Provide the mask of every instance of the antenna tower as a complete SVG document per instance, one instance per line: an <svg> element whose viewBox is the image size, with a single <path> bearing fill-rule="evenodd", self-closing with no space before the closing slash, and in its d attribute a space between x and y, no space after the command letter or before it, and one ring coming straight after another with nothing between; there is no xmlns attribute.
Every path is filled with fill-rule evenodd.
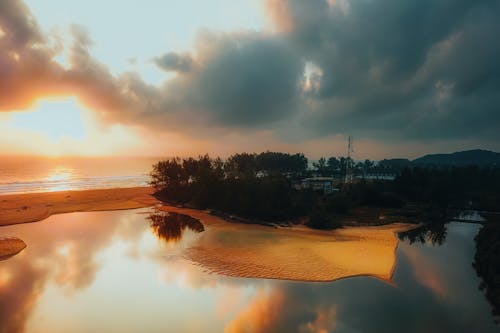
<svg viewBox="0 0 500 333"><path fill-rule="evenodd" d="M353 144L353 140L354 141L352 136L348 136L347 151L346 171L345 178L345 183L351 183L353 179L353 163L352 156L354 152Z"/></svg>

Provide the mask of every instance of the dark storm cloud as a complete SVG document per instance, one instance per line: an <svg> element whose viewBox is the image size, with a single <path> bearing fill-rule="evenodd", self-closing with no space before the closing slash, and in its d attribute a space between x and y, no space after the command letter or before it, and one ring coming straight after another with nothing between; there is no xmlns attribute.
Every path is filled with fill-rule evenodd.
<svg viewBox="0 0 500 333"><path fill-rule="evenodd" d="M203 61L205 65L196 72L191 74L193 85L189 98L197 102L197 107L211 113L218 123L245 127L260 125L290 116L295 110L295 103L299 93L299 87L298 82L302 75L303 65L290 46L278 39L256 35L235 36L210 36L205 43L214 43L210 50L204 51L213 55Z"/></svg>
<svg viewBox="0 0 500 333"><path fill-rule="evenodd" d="M161 121L167 116L176 120L183 119L190 122L201 122L217 127L249 128L271 126L273 122L295 114L297 101L300 97L300 82L302 78L303 66L301 59L289 43L283 39L256 33L246 33L230 34L203 32L199 38L195 54L191 55L186 54L182 55L169 53L155 60L162 69L177 71L177 76L166 82L157 98L157 107L149 114L157 121Z"/></svg>
<svg viewBox="0 0 500 333"><path fill-rule="evenodd" d="M277 21L278 26L295 44L303 56L321 69L320 84L313 97L309 93L307 98L315 102L315 114L304 113L302 122L312 133L321 134L345 132L380 138L450 138L481 137L486 139L497 138L500 126L500 68L497 60L500 56L500 43L495 41L500 34L499 1L399 1L389 0L367 1L336 1L332 6L325 1L290 1L287 10L282 10L283 2L269 1L270 12L278 10L289 14Z"/></svg>
<svg viewBox="0 0 500 333"><path fill-rule="evenodd" d="M499 138L500 76L500 43L495 42L500 33L500 1L432 1L404 2L392 0L366 1L276 1L268 1L268 8L278 28L275 34L203 34L193 55L170 53L156 60L163 69L178 71L177 77L167 82L159 96L158 108L151 113L154 119L164 119L166 114L176 114L175 119L184 117L217 126L244 128L277 128L287 136L318 137L339 133L349 133L365 138L415 140L456 139L474 139L491 140ZM304 62L312 63L318 70L304 79Z"/></svg>

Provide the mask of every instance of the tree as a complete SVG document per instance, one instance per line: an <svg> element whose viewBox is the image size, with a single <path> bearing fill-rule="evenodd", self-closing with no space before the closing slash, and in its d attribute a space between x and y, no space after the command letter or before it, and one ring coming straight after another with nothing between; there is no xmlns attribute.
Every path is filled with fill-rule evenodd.
<svg viewBox="0 0 500 333"><path fill-rule="evenodd" d="M306 225L310 227L310 228L327 230L335 229L341 227L340 223L336 222L327 212L321 209L317 209L311 213L310 216L309 220Z"/></svg>
<svg viewBox="0 0 500 333"><path fill-rule="evenodd" d="M330 157L329 159L328 157L327 166L329 171L332 175L335 174L340 171L340 166L341 168L340 161L335 157Z"/></svg>
<svg viewBox="0 0 500 333"><path fill-rule="evenodd" d="M277 152L272 152L268 151L256 155L256 165L257 171L261 171L270 174L283 173L302 174L306 171L308 163L307 159L304 155L300 153L291 155L292 154Z"/></svg>
<svg viewBox="0 0 500 333"><path fill-rule="evenodd" d="M323 157L321 157L318 161L313 163L313 166L318 173L322 176L324 176L328 175L328 171L327 162L325 158Z"/></svg>
<svg viewBox="0 0 500 333"><path fill-rule="evenodd" d="M174 190L187 183L188 177L184 169L180 159L176 157L165 161L160 161L153 165L153 169L150 174L151 178L150 185L154 187L157 190L171 189Z"/></svg>
<svg viewBox="0 0 500 333"><path fill-rule="evenodd" d="M365 174L370 173L374 165L374 162L368 159L366 159L363 163L362 169L363 167L363 173Z"/></svg>
<svg viewBox="0 0 500 333"><path fill-rule="evenodd" d="M251 178L255 177L256 171L256 158L255 154L242 153L232 155L228 158L224 166L226 172L229 177L238 178Z"/></svg>

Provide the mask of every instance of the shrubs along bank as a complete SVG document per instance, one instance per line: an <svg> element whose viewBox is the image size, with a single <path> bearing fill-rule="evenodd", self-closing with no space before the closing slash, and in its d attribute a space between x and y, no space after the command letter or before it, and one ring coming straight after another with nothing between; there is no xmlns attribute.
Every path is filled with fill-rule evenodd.
<svg viewBox="0 0 500 333"><path fill-rule="evenodd" d="M369 181L361 180L348 184L341 184L341 190L328 195L308 189L298 190L291 186L292 181L310 176L324 166L316 164L313 169L308 169L308 159L302 154L291 154L272 152L266 152L259 154L244 153L232 155L225 161L219 158L211 158L207 155L196 158L172 158L160 161L153 165L150 184L157 190L156 195L159 199L172 203L187 205L202 209L212 209L250 219L269 221L287 221L307 216L311 227L322 229L330 229L340 226L346 217L364 207L374 207L391 209L394 214L419 222L433 222L447 218L446 208L460 208L490 210L498 210L500 195L500 170L471 167L432 168L418 167L405 168L393 181Z"/></svg>

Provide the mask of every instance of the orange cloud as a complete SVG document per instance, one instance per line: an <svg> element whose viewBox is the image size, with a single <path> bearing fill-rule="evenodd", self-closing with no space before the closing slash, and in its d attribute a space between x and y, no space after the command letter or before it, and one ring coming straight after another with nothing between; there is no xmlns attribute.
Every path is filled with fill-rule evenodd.
<svg viewBox="0 0 500 333"><path fill-rule="evenodd" d="M326 333L331 332L334 327L335 319L336 321L337 313L336 308L332 306L328 308L322 308L318 309L316 314L316 318L314 322L309 322L300 326L299 332L304 333Z"/></svg>
<svg viewBox="0 0 500 333"><path fill-rule="evenodd" d="M293 23L292 12L290 7L287 1L277 0L267 0L265 4L265 8L271 22L270 22L278 31L282 31L289 32L293 30Z"/></svg>
<svg viewBox="0 0 500 333"><path fill-rule="evenodd" d="M404 247L403 250L412 265L417 281L422 285L432 290L435 294L444 299L450 295L449 285L446 281L440 265L429 257L425 257L420 251L410 247Z"/></svg>
<svg viewBox="0 0 500 333"><path fill-rule="evenodd" d="M285 305L285 294L280 290L275 289L273 290L260 290L254 299L245 310L240 313L235 319L226 326L225 331L227 333L231 333L252 332L256 333L261 332L270 332L279 318L281 311Z"/></svg>

